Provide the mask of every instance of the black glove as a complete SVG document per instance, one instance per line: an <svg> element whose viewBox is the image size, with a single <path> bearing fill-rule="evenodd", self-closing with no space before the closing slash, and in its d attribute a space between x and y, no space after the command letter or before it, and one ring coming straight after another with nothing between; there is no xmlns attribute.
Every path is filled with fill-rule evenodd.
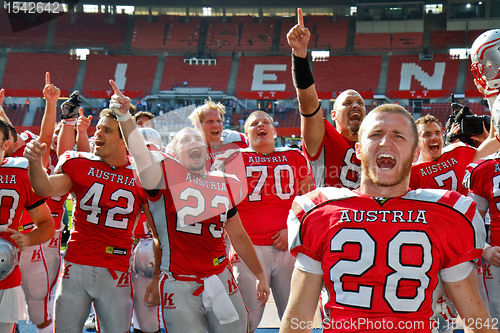
<svg viewBox="0 0 500 333"><path fill-rule="evenodd" d="M79 115L79 107L81 104L81 102L79 98L79 91L77 90L71 94L69 99L62 103L61 108L61 119L77 118Z"/></svg>

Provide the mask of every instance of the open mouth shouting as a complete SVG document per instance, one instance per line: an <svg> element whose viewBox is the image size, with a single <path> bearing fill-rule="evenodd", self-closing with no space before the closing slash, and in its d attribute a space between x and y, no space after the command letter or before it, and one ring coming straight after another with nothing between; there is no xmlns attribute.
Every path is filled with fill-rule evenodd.
<svg viewBox="0 0 500 333"><path fill-rule="evenodd" d="M260 137L266 136L267 135L267 131L264 129L259 129L257 132L257 136Z"/></svg>
<svg viewBox="0 0 500 333"><path fill-rule="evenodd" d="M202 158L202 152L200 148L198 147L197 147L189 150L188 153L189 158L193 160L197 160Z"/></svg>
<svg viewBox="0 0 500 333"><path fill-rule="evenodd" d="M385 153L383 153L377 156L376 163L378 168L383 169L389 170L393 168L396 164L396 160L392 154Z"/></svg>
<svg viewBox="0 0 500 333"><path fill-rule="evenodd" d="M428 148L431 153L438 153L440 151L440 147L439 143L434 143L436 144L430 144L429 143Z"/></svg>
<svg viewBox="0 0 500 333"><path fill-rule="evenodd" d="M349 113L349 119L351 122L355 122L360 123L362 120L362 113L360 111L356 110L351 110Z"/></svg>

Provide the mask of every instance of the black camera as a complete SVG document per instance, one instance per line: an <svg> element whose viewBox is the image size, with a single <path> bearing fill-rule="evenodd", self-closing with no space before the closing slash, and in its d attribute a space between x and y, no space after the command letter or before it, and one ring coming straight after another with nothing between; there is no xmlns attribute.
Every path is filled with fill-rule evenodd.
<svg viewBox="0 0 500 333"><path fill-rule="evenodd" d="M62 103L61 108L62 113L61 114L61 119L77 118L79 113L79 107L82 103L79 96L79 91L77 90L71 94L69 99Z"/></svg>
<svg viewBox="0 0 500 333"><path fill-rule="evenodd" d="M452 112L449 117L446 124L446 130L445 143L448 144L458 139L463 142L474 147L476 145L475 141L470 138L473 136L477 136L483 134L484 128L489 132L491 118L486 115L479 116L472 113L468 107L455 102L451 104ZM457 133L450 133L451 128L454 123L458 124L461 130Z"/></svg>

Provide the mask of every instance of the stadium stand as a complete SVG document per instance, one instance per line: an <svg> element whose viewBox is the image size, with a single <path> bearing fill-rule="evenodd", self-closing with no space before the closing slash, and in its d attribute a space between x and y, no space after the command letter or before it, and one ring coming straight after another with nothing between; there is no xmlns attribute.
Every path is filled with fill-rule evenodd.
<svg viewBox="0 0 500 333"><path fill-rule="evenodd" d="M239 26L237 23L229 22L222 22L218 19L211 19L208 26L206 46L210 53L220 52L223 51L232 52L238 48L239 30Z"/></svg>
<svg viewBox="0 0 500 333"><path fill-rule="evenodd" d="M377 88L380 74L382 58L381 56L338 56L330 57L326 62L314 62L313 69L317 91L327 91L340 92L348 88L353 87L360 91L375 91Z"/></svg>
<svg viewBox="0 0 500 333"><path fill-rule="evenodd" d="M100 47L110 49L122 48L124 44L124 39L128 15L93 14L81 13L77 14L63 15L57 18L56 23L56 28L53 45L58 48L79 47Z"/></svg>
<svg viewBox="0 0 500 333"><path fill-rule="evenodd" d="M143 97L151 92L154 76L159 58L155 56L106 55L90 54L87 59L87 68L83 85L83 91L86 96L98 98L110 98L112 91L108 82L109 79L114 79L118 86L126 92L132 98L136 98Z"/></svg>
<svg viewBox="0 0 500 333"><path fill-rule="evenodd" d="M0 11L0 44L3 46L12 46L17 47L21 46L26 47L44 47L46 43L48 28L49 23L40 24L24 30L20 31L13 32L12 26L7 15L5 11Z"/></svg>
<svg viewBox="0 0 500 333"><path fill-rule="evenodd" d="M201 18L190 18L187 21L185 17L172 16L168 16L166 20L167 27L166 25L167 34L165 40L166 50L174 52L183 52L188 53L197 51L200 36Z"/></svg>
<svg viewBox="0 0 500 333"><path fill-rule="evenodd" d="M354 49L358 51L363 50L377 51L378 50L386 50L391 48L391 39L392 37L390 33L357 33L355 36Z"/></svg>
<svg viewBox="0 0 500 333"><path fill-rule="evenodd" d="M4 76L1 85L6 91L6 96L20 96L24 97L33 96L41 97L44 84L45 72L50 72L52 81L61 89L62 96L68 96L68 92L73 91L78 70L79 62L76 58L66 54L42 53L25 53L11 52L8 55Z"/></svg>
<svg viewBox="0 0 500 333"><path fill-rule="evenodd" d="M134 28L131 43L132 50L139 51L160 51L166 49L166 44L167 16L136 16L134 19Z"/></svg>
<svg viewBox="0 0 500 333"><path fill-rule="evenodd" d="M208 65L194 64L190 65L184 62L185 57L177 56L170 56L166 58L162 82L160 86L160 90L171 90L177 87L182 87L186 86L193 87L208 87L212 90L226 91L232 64L232 58L228 56L217 57L215 65Z"/></svg>
<svg viewBox="0 0 500 333"><path fill-rule="evenodd" d="M452 47L465 47L465 36L466 32L462 30L454 31L450 31L436 30L431 32L431 36L430 43L431 47L441 49Z"/></svg>
<svg viewBox="0 0 500 333"><path fill-rule="evenodd" d="M454 91L456 87L456 82L458 74L459 60L448 55L434 55L433 61L420 61L418 55L394 55L390 57L387 84L387 90L447 90Z"/></svg>
<svg viewBox="0 0 500 333"><path fill-rule="evenodd" d="M239 39L237 50L246 51L253 51L270 52L272 45L272 35L270 32L274 31L274 19L270 18L265 18L257 20L260 22L254 22L250 17L250 22L246 16L245 18L246 20L239 19L241 26L240 25L241 35ZM233 18L233 22L235 21Z"/></svg>
<svg viewBox="0 0 500 333"><path fill-rule="evenodd" d="M423 34L422 32L403 32L401 33L394 33L392 37L392 41L391 48L394 50L402 49L409 50L407 49L418 51L422 48Z"/></svg>
<svg viewBox="0 0 500 333"><path fill-rule="evenodd" d="M266 90L277 92L290 92L293 96L295 89L292 83L290 67L290 58L282 56L253 57L241 56L236 85L236 96L240 98L246 98L241 92L246 92Z"/></svg>

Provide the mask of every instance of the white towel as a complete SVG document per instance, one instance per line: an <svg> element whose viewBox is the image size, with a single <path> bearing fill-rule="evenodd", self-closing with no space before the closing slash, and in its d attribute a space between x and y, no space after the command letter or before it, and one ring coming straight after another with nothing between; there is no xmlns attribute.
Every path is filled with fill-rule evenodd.
<svg viewBox="0 0 500 333"><path fill-rule="evenodd" d="M19 320L28 320L27 305L25 301L25 297L21 286L15 287L3 290L0 290L0 322L9 323L17 322Z"/></svg>
<svg viewBox="0 0 500 333"><path fill-rule="evenodd" d="M202 298L204 306L208 310L212 309L215 316L218 320L220 324L228 324L239 320L239 315L224 287L223 283L217 275L212 275L209 277L204 279L204 290L202 293Z"/></svg>

